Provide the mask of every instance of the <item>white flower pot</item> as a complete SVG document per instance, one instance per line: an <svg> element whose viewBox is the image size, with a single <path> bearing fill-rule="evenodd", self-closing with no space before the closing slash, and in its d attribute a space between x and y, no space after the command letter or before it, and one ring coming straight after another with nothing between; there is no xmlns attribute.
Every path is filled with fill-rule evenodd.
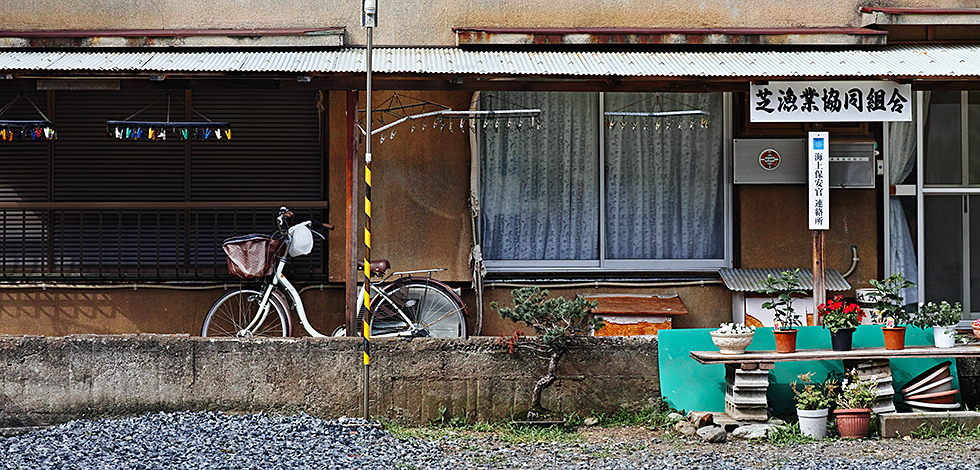
<svg viewBox="0 0 980 470"><path fill-rule="evenodd" d="M934 343L937 348L952 348L955 344L955 329L947 326L933 326L934 336Z"/></svg>
<svg viewBox="0 0 980 470"><path fill-rule="evenodd" d="M729 355L744 354L747 347L751 344L754 333L737 334L722 334L712 331L711 334L712 340L719 349L719 353Z"/></svg>
<svg viewBox="0 0 980 470"><path fill-rule="evenodd" d="M816 439L822 439L826 437L827 429L828 409L816 410L805 410L797 409L797 415L799 419L800 430L803 435Z"/></svg>

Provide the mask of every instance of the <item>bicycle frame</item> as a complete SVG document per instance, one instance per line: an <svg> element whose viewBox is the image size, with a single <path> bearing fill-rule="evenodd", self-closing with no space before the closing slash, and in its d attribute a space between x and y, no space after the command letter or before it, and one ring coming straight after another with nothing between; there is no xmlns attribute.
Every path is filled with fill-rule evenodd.
<svg viewBox="0 0 980 470"><path fill-rule="evenodd" d="M427 273L429 279L434 272L444 271L443 268L411 271L395 272L390 274L379 282L370 284L373 299L378 299L379 302L386 302L409 327L409 329L402 332L372 335L372 337L380 338L387 337L410 337L430 326L428 325L420 325L413 321L382 288L388 285L387 280L394 276L409 276L416 274ZM357 303L359 309L363 308L366 290L366 286L362 284L358 292ZM456 312L450 312L441 319Z"/></svg>

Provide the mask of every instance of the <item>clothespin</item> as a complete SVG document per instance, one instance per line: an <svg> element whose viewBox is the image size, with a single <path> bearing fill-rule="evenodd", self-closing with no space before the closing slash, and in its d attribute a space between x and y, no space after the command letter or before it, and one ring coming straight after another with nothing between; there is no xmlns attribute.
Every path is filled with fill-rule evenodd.
<svg viewBox="0 0 980 470"><path fill-rule="evenodd" d="M215 131L215 135L218 140L219 140L222 138L222 134L220 129L216 129Z"/></svg>
<svg viewBox="0 0 980 470"><path fill-rule="evenodd" d="M206 140L209 138L213 130L205 128L207 129L204 129L204 135L203 139Z"/></svg>
<svg viewBox="0 0 980 470"><path fill-rule="evenodd" d="M151 140L155 140L155 132L153 128L149 128L148 131L148 138Z"/></svg>
<svg viewBox="0 0 980 470"><path fill-rule="evenodd" d="M166 131L165 129L161 129L158 134L160 139L162 140L166 140Z"/></svg>
<svg viewBox="0 0 980 470"><path fill-rule="evenodd" d="M226 129L225 132L226 138L230 140L231 138L231 129Z"/></svg>
<svg viewBox="0 0 980 470"><path fill-rule="evenodd" d="M180 130L181 135L183 140L187 140L188 138L188 130L185 128Z"/></svg>

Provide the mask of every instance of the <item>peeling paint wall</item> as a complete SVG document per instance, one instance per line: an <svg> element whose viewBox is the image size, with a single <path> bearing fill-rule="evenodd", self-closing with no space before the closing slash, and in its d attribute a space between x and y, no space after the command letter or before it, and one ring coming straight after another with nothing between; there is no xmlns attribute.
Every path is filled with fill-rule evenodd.
<svg viewBox="0 0 980 470"><path fill-rule="evenodd" d="M452 27L554 28L559 27L594 28L598 27L621 28L683 27L688 28L728 27L737 28L861 27L859 8L869 2L848 0L806 0L791 2L772 0L730 0L694 3L682 0L598 2L587 0L504 0L448 1L429 0L418 2L381 2L379 6L379 25L375 33L375 45L455 45ZM288 28L303 27L347 27L349 44L363 44L365 35L360 27L360 2L349 0L333 2L233 0L83 0L68 2L53 0L9 0L0 5L4 30L214 29ZM951 8L977 6L973 1L949 1L931 2L905 0L888 3L888 7Z"/></svg>

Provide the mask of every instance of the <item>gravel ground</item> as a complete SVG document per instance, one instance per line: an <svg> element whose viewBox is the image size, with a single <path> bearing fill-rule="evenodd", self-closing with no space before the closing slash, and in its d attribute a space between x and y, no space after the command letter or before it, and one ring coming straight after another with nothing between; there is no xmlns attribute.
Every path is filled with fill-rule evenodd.
<svg viewBox="0 0 980 470"><path fill-rule="evenodd" d="M588 468L605 469L674 469L683 470L716 469L978 469L980 441L886 440L832 441L801 445L779 446L741 441L713 444L640 427L610 428L581 428L571 442L509 443L492 433L455 432L433 440L414 439L401 440L383 430L356 419L324 420L308 416L233 415L207 412L155 413L138 417L107 420L83 420L7 438L0 438L0 469L304 469L308 468L415 469L505 468L550 469Z"/></svg>

